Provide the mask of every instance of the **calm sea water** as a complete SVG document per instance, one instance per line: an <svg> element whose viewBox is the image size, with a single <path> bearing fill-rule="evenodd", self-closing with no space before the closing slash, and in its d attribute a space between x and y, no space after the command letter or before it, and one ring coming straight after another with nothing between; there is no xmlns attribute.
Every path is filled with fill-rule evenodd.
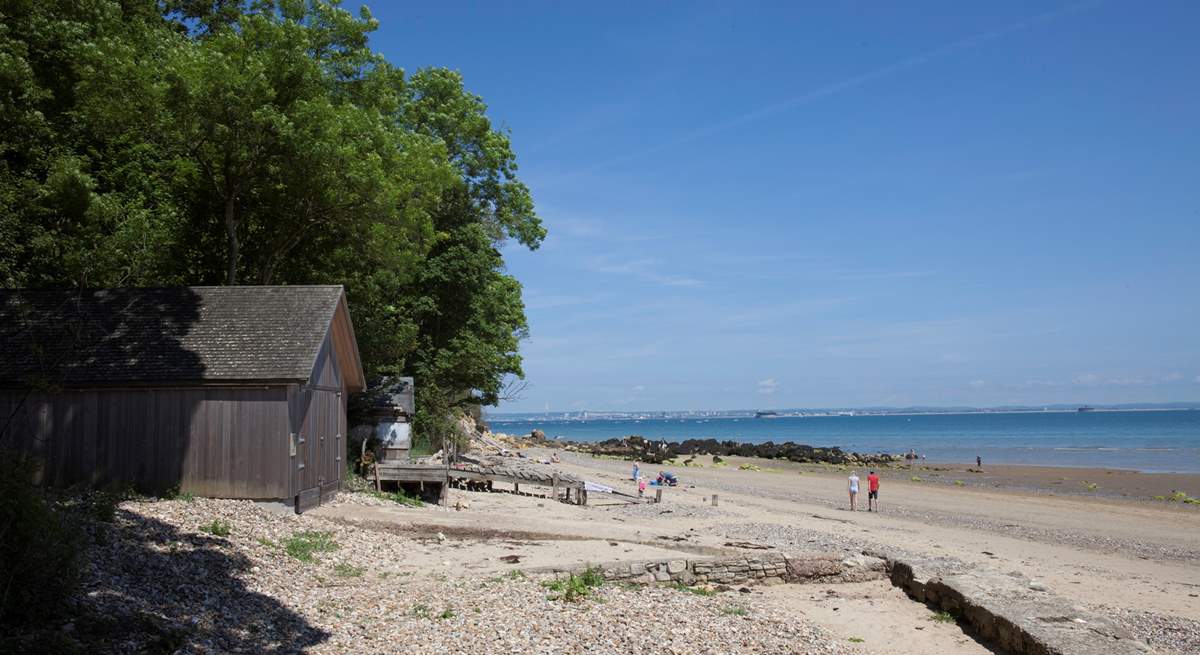
<svg viewBox="0 0 1200 655"><path fill-rule="evenodd" d="M904 453L913 448L930 462L973 462L978 454L986 463L1122 468L1153 472L1179 472L1200 473L1200 411L1057 412L1031 413L800 417L765 419L657 419L634 421L607 421L507 420L499 416L489 419L494 431L523 434L540 427L548 436L581 441L594 441L637 434L648 438L678 441L690 438L728 440L753 443L790 441L817 446L837 446L847 451Z"/></svg>

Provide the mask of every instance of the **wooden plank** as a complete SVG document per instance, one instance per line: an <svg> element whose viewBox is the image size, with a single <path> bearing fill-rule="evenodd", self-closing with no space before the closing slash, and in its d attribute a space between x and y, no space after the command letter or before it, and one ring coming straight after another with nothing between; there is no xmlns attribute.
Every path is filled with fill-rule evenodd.
<svg viewBox="0 0 1200 655"><path fill-rule="evenodd" d="M313 488L301 491L297 496L296 501L296 513L299 514L320 505L320 488Z"/></svg>

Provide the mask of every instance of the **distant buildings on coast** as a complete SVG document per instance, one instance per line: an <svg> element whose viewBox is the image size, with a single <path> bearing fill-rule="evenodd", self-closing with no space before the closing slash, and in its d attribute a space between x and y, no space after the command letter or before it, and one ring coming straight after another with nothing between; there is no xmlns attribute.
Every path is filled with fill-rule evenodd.
<svg viewBox="0 0 1200 655"><path fill-rule="evenodd" d="M965 407L947 407L869 408L733 410L627 411L601 411L587 410L563 412L507 413L490 413L489 419L504 421L536 420L571 421L622 421L667 420L742 419L763 419L807 417L837 417L909 415L985 414L1008 413L1054 412L1154 411L1200 409L1199 403L1166 403L1143 405L1071 405L1019 406L983 408Z"/></svg>

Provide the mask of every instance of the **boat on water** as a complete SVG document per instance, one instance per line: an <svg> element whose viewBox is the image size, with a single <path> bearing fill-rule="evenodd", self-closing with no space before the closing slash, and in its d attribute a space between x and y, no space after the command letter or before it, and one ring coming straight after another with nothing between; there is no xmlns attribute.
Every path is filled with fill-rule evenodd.
<svg viewBox="0 0 1200 655"><path fill-rule="evenodd" d="M759 411L755 413L755 418L764 419L769 419L778 418L778 413L774 411Z"/></svg>
<svg viewBox="0 0 1200 655"><path fill-rule="evenodd" d="M1089 412L1094 411L1094 408L1090 406L1084 406L1078 407L1076 411L1079 412Z"/></svg>

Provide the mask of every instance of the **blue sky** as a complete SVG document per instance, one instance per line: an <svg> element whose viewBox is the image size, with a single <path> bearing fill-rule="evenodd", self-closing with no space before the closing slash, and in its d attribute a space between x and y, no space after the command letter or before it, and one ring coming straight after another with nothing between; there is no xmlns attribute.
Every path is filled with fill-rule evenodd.
<svg viewBox="0 0 1200 655"><path fill-rule="evenodd" d="M523 282L532 336L522 347L530 386L523 399L499 410L664 409L1200 400L1200 38L1200 4L1111 2L559 3L438 3L435 8L368 2L383 24L372 45L407 70L433 65L457 68L489 105L492 120L510 130L521 168L551 235L539 251L505 248L510 272Z"/></svg>

